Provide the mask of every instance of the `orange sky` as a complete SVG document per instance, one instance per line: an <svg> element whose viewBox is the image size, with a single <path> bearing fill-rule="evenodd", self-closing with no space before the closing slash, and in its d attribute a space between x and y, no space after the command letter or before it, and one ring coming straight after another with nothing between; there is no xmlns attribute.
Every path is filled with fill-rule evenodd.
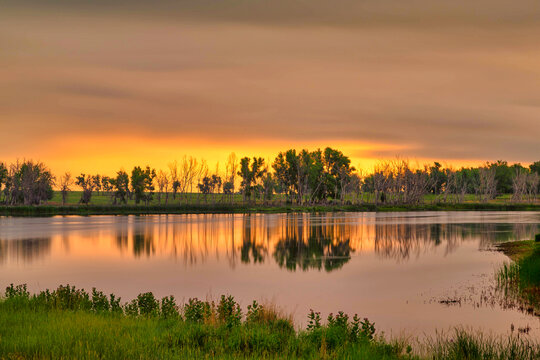
<svg viewBox="0 0 540 360"><path fill-rule="evenodd" d="M218 160L223 166L229 153L273 158L279 150L335 146L351 156L354 165L370 169L377 159L399 156L422 162L435 160L454 165L468 165L500 159L527 164L540 159L540 48L540 3L530 0L510 2L500 0L456 1L428 0L391 1L284 1L183 1L157 0L150 5L140 0L96 1L8 0L0 16L0 162L30 157L46 162L56 174L66 171L112 173L121 167L149 164L160 169L184 155L206 158L212 169Z"/></svg>

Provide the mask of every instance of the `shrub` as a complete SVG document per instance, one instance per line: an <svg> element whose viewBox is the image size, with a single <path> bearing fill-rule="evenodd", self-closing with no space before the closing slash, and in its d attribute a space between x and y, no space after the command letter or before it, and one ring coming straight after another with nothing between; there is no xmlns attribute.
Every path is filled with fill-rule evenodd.
<svg viewBox="0 0 540 360"><path fill-rule="evenodd" d="M6 298L10 299L15 298L24 298L28 299L30 295L28 291L27 290L27 285L25 284L15 286L11 283L9 287L6 287L5 294Z"/></svg>
<svg viewBox="0 0 540 360"><path fill-rule="evenodd" d="M169 296L161 299L160 315L165 318L172 318L177 317L179 316L178 307L176 304L175 299L173 296Z"/></svg>
<svg viewBox="0 0 540 360"><path fill-rule="evenodd" d="M184 305L184 316L186 321L197 323L201 323L210 317L211 312L211 308L209 302L204 302L195 298L189 299L187 304Z"/></svg>
<svg viewBox="0 0 540 360"><path fill-rule="evenodd" d="M60 285L50 296L51 304L53 308L61 310L87 310L92 309L92 302L88 293L82 289L77 289L73 286L68 285L64 286Z"/></svg>
<svg viewBox="0 0 540 360"><path fill-rule="evenodd" d="M252 304L247 306L246 322L249 323L256 323L261 322L262 318L262 313L263 309L262 305L258 304L258 302L254 300Z"/></svg>
<svg viewBox="0 0 540 360"><path fill-rule="evenodd" d="M95 287L92 290L92 309L97 312L100 312L109 311L110 308L110 304L107 298L102 291L97 291Z"/></svg>
<svg viewBox="0 0 540 360"><path fill-rule="evenodd" d="M137 298L137 303L140 315L149 316L154 316L158 314L159 308L159 304L152 292L146 292L148 293L139 294Z"/></svg>
<svg viewBox="0 0 540 360"><path fill-rule="evenodd" d="M229 296L222 295L219 303L217 309L218 320L224 324L228 327L237 326L241 324L242 312L239 304L235 301L233 296L229 295Z"/></svg>

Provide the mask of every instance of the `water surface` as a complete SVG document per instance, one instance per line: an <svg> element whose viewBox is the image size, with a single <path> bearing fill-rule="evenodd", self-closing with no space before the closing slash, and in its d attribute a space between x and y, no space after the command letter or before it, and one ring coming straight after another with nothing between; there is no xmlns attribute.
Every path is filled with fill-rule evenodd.
<svg viewBox="0 0 540 360"><path fill-rule="evenodd" d="M152 291L158 296L175 295L177 299L217 297L221 294L232 294L245 306L253 300L271 301L293 313L297 322L303 324L310 307L324 314L341 310L368 318L388 334L433 334L436 329L443 330L459 324L503 334L510 332L511 323L516 328L530 326L532 337L540 337L540 320L513 309L504 309L497 304L481 305L479 299L492 287L494 270L508 258L493 249L494 244L502 241L529 239L540 229L540 212L416 212L412 213L371 213L207 215L96 216L83 217L77 216L42 218L0 218L0 287L12 283L26 283L33 292L67 283L88 289L94 287L117 294L127 301L144 291ZM440 300L462 299L461 304L443 305Z"/></svg>

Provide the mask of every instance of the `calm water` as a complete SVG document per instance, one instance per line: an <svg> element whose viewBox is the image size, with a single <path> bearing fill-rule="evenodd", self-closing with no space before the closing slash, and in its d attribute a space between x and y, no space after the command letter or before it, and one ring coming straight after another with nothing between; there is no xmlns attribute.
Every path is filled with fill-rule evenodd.
<svg viewBox="0 0 540 360"><path fill-rule="evenodd" d="M0 287L12 283L27 283L31 290L36 291L67 283L88 289L94 287L120 295L127 301L141 292L152 291L159 296L174 295L179 299L217 297L222 294L231 293L245 306L254 299L271 301L293 313L299 325L304 323L309 308L317 309L325 315L339 310L369 318L388 334L432 334L436 329L444 330L456 325L463 325L505 334L509 332L511 324L520 327L531 326L531 337L540 338L540 323L538 319L513 310L504 310L497 304L479 305L479 299L492 287L494 270L508 258L492 249L498 241L529 239L540 229L540 212L416 212L410 213L199 215L111 216L32 218L0 218ZM438 301L448 299L462 299L461 304L447 306Z"/></svg>

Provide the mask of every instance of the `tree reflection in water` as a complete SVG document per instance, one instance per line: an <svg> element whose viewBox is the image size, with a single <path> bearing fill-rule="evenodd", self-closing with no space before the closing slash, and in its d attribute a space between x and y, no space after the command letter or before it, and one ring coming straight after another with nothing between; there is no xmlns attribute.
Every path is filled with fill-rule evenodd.
<svg viewBox="0 0 540 360"><path fill-rule="evenodd" d="M340 268L351 259L350 253L355 251L350 246L350 240L334 241L329 238L323 238L315 236L309 236L306 242L298 238L291 238L281 239L276 245L273 255L278 265L292 271L299 269L304 271L312 269L322 270L323 269L328 272Z"/></svg>
<svg viewBox="0 0 540 360"><path fill-rule="evenodd" d="M282 235L274 246L273 256L278 265L292 271L299 269L305 271L312 269L330 271L340 268L351 259L351 254L355 251L351 246L351 231L355 230L343 219L332 214L327 214L324 222L320 217L312 214L289 214L285 219L282 230Z"/></svg>
<svg viewBox="0 0 540 360"><path fill-rule="evenodd" d="M17 233L16 238L4 229L4 235L0 242L0 263L13 262L30 262L53 252L56 257L69 256L70 251L98 256L116 250L118 256L130 255L134 258L159 256L180 259L189 267L208 260L219 261L226 260L233 269L238 264L262 264L271 262L288 271L332 271L341 268L351 260L353 254L372 252L380 258L403 262L441 248L445 255L453 252L465 241L476 241L480 249L492 248L494 243L516 239L532 238L539 229L539 225L534 223L489 222L473 223L431 222L421 216L409 217L400 215L350 214L313 214L291 213L293 214L197 215L119 216L110 218L92 217L82 219L56 218L49 229L40 221L40 232L49 237L35 238L36 228L29 238L20 238L25 234Z"/></svg>
<svg viewBox="0 0 540 360"><path fill-rule="evenodd" d="M3 263L9 260L17 262L30 263L51 253L51 238L30 238L27 239L0 240L0 263Z"/></svg>

